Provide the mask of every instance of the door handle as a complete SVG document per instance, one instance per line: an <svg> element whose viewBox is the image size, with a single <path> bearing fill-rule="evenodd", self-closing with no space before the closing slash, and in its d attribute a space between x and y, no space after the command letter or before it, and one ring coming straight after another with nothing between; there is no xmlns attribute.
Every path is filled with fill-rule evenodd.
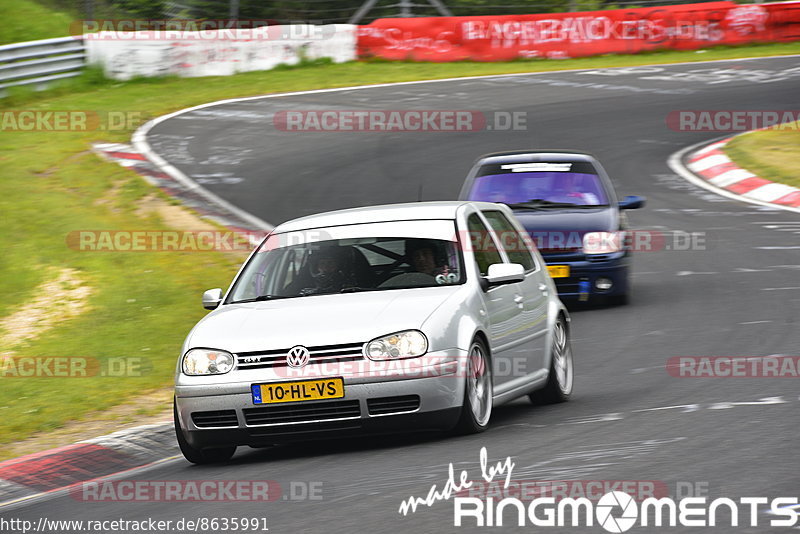
<svg viewBox="0 0 800 534"><path fill-rule="evenodd" d="M514 302L521 306L524 300L524 297L521 295L516 295L514 298Z"/></svg>
<svg viewBox="0 0 800 534"><path fill-rule="evenodd" d="M542 291L545 296L548 294L548 288L546 284L540 282L538 286L540 291Z"/></svg>

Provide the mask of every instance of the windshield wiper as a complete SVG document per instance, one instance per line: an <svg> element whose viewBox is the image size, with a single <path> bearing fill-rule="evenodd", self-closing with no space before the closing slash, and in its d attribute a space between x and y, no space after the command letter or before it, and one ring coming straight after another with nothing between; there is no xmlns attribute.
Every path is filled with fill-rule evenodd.
<svg viewBox="0 0 800 534"><path fill-rule="evenodd" d="M340 293L352 293L369 291L373 291L375 289L371 288L366 288L354 286L352 287L346 287L340 290Z"/></svg>
<svg viewBox="0 0 800 534"><path fill-rule="evenodd" d="M555 202L543 199L530 199L530 200L518 203L506 204L513 209L537 209L553 207L558 207L571 206L574 204Z"/></svg>
<svg viewBox="0 0 800 534"><path fill-rule="evenodd" d="M250 299L246 299L232 302L232 304L241 303L248 303L265 301L289 298L292 298L296 296L302 296L300 295L287 296L267 294L265 295L261 295Z"/></svg>
<svg viewBox="0 0 800 534"><path fill-rule="evenodd" d="M506 204L513 209L530 209L534 210L556 208L581 208L579 209L601 207L608 205L591 205L579 204L564 202L555 202L542 199L532 199L528 201L519 203Z"/></svg>

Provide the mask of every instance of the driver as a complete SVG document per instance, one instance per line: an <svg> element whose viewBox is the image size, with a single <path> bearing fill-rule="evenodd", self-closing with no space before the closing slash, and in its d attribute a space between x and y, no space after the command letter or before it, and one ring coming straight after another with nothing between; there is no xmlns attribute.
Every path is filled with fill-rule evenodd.
<svg viewBox="0 0 800 534"><path fill-rule="evenodd" d="M310 280L306 278L300 288L296 287L290 288L295 290L302 295L339 292L344 288L354 286L352 275L348 273L345 258L345 251L336 246L327 246L310 252L308 260L308 272L310 276Z"/></svg>
<svg viewBox="0 0 800 534"><path fill-rule="evenodd" d="M599 200L595 194L584 190L583 184L583 180L579 177L571 173L566 173L560 177L554 200L576 204L585 205L595 205L599 203Z"/></svg>

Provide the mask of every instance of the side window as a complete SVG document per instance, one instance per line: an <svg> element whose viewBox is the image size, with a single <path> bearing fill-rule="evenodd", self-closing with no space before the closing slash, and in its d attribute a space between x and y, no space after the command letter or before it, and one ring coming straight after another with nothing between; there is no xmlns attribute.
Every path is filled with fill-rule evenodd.
<svg viewBox="0 0 800 534"><path fill-rule="evenodd" d="M530 251L526 242L513 225L501 211L485 211L483 214L489 222L496 234L499 242L506 252L511 262L520 264L524 267L526 272L535 269L535 264Z"/></svg>
<svg viewBox="0 0 800 534"><path fill-rule="evenodd" d="M485 277L488 273L488 268L490 264L503 263L502 258L493 240L490 232L483 223L477 214L474 213L468 217L467 222L470 240L480 274Z"/></svg>

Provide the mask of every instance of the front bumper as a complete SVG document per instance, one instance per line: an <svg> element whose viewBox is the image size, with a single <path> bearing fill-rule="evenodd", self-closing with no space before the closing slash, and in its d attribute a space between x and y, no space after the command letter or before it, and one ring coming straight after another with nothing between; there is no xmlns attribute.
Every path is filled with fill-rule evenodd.
<svg viewBox="0 0 800 534"><path fill-rule="evenodd" d="M344 377L345 397L338 399L254 405L251 392L251 384L292 380L285 377L277 379L256 371L235 370L228 374L212 377L188 377L180 374L175 390L176 404L180 425L189 444L198 449L231 445L262 446L279 443L399 431L446 430L455 426L464 396L463 365L466 360L466 351L454 350L424 356L401 375L376 370L382 366L369 363L358 366L358 372L351 366L344 372L325 375ZM305 377L322 378L326 376L314 376L313 364L304 370ZM221 382L222 376L236 379ZM213 383L202 383L203 379Z"/></svg>
<svg viewBox="0 0 800 534"><path fill-rule="evenodd" d="M611 296L627 294L629 290L630 254L622 252L613 254L599 255L593 257L580 254L555 254L543 256L548 265L568 265L570 269L570 276L562 278L553 278L560 298L587 300L603 296ZM603 290L596 287L596 281L600 278L605 278L610 280L612 284L611 288Z"/></svg>

